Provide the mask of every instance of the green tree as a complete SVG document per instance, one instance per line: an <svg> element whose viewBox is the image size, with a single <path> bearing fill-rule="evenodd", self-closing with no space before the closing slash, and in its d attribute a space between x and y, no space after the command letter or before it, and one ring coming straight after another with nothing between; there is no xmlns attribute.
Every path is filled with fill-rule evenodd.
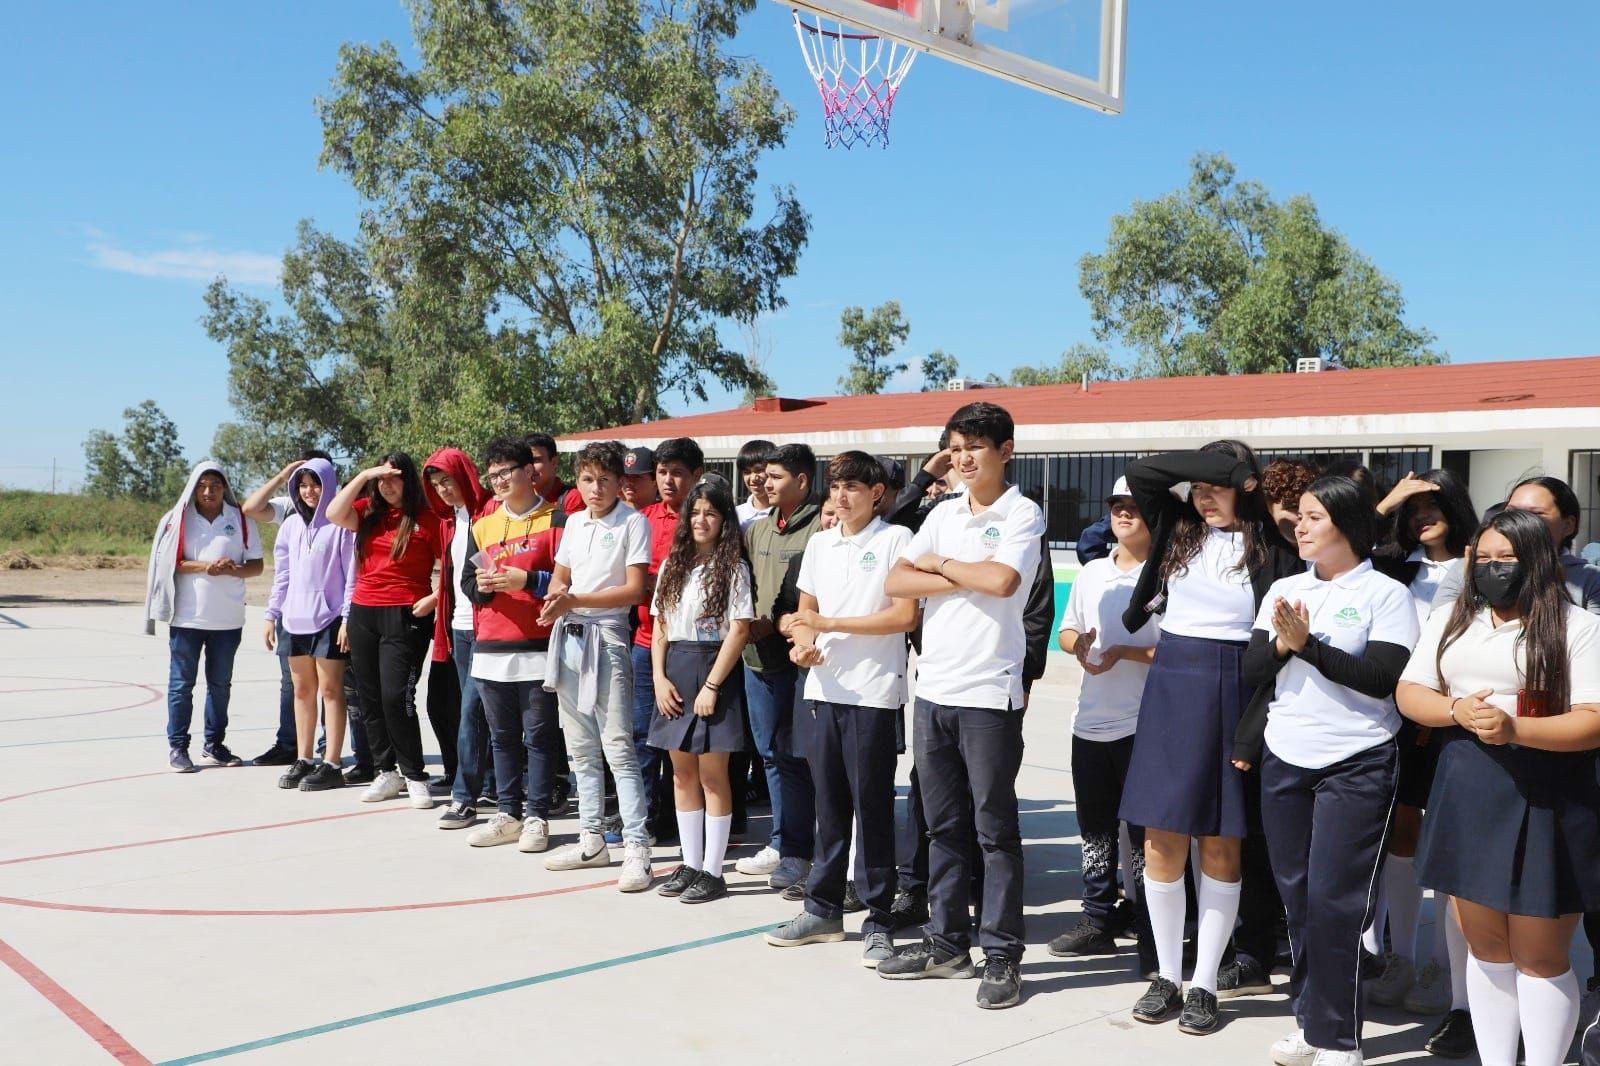
<svg viewBox="0 0 1600 1066"><path fill-rule="evenodd" d="M1201 154L1194 158L1187 187L1152 201L1137 201L1127 214L1114 216L1105 252L1080 259L1080 289L1090 305L1098 340L1118 339L1139 354L1136 370L1141 376L1292 371L1299 358L1320 357L1348 368L1436 363L1447 357L1432 350L1433 333L1406 325L1400 287L1321 220L1311 199L1301 196L1278 203L1260 183L1237 180L1235 168L1225 156Z"/></svg>
<svg viewBox="0 0 1600 1066"><path fill-rule="evenodd" d="M1086 379L1092 381L1112 381L1125 380L1131 375L1128 367L1114 361L1106 351L1098 346L1076 343L1063 352L1056 363L1018 366L1011 370L1007 384L1014 386L1054 384L1077 384Z"/></svg>
<svg viewBox="0 0 1600 1066"><path fill-rule="evenodd" d="M347 177L366 204L356 236L342 242L305 224L283 270L284 316L220 283L208 295L207 328L230 352L230 394L242 418L218 437L218 449L279 463L288 447L320 442L363 454L396 445L419 451L446 440L474 447L504 428L558 432L659 418L665 393L703 400L710 381L737 390L761 385L759 375L718 335L718 323L745 323L784 304L779 285L794 273L810 224L791 187L759 188L756 162L783 142L793 117L761 66L727 49L752 0L645 0L583 4L511 0L411 0L418 63L409 66L393 45L345 45L329 95L320 101L324 165Z"/></svg>
<svg viewBox="0 0 1600 1066"><path fill-rule="evenodd" d="M895 354L908 337L910 328L897 301L890 300L865 313L860 306L846 307L841 314L838 342L851 353L852 361L848 371L837 380L842 393L852 395L881 393L890 378L908 368L906 363L894 361Z"/></svg>
<svg viewBox="0 0 1600 1066"><path fill-rule="evenodd" d="M937 349L921 359L920 367L924 380L921 391L943 391L948 385L950 381L960 376L959 362L956 358L941 349Z"/></svg>
<svg viewBox="0 0 1600 1066"><path fill-rule="evenodd" d="M105 430L93 430L85 441L86 478L84 490L87 494L104 497L129 496L140 500L169 502L181 491L187 476L187 465L178 442L178 429L153 400L146 400L137 406L125 409L123 431L118 437Z"/></svg>

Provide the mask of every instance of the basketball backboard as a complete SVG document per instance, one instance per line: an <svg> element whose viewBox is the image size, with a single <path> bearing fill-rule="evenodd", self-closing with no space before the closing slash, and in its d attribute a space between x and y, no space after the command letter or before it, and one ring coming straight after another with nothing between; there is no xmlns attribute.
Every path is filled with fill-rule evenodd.
<svg viewBox="0 0 1600 1066"><path fill-rule="evenodd" d="M978 70L1107 113L1121 113L1127 0L778 0L788 6L876 34Z"/></svg>

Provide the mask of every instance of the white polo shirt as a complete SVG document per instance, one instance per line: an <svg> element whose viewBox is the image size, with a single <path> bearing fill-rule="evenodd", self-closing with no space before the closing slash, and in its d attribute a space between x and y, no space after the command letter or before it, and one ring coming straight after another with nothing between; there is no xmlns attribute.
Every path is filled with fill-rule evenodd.
<svg viewBox="0 0 1600 1066"><path fill-rule="evenodd" d="M753 523L771 512L771 506L764 508L757 508L753 502L753 498L748 498L736 505L736 515L742 532L748 529Z"/></svg>
<svg viewBox="0 0 1600 1066"><path fill-rule="evenodd" d="M1331 680L1298 656L1290 656L1278 673L1265 729L1266 744L1278 758L1302 768L1321 769L1392 739L1400 727L1400 717L1391 694L1380 699L1367 696ZM1310 632L1323 643L1359 658L1371 641L1413 649L1418 641L1419 625L1411 594L1404 586L1374 570L1369 560L1363 560L1356 568L1330 581L1320 580L1314 570L1276 581L1270 588L1255 621L1255 628L1276 636L1272 621L1274 604L1279 597L1291 604L1302 601L1310 613Z"/></svg>
<svg viewBox="0 0 1600 1066"><path fill-rule="evenodd" d="M175 627L205 630L242 629L245 619L245 579L236 576L181 573L175 575L174 613L170 624ZM209 562L227 558L239 564L264 558L256 522L242 516L238 508L225 504L216 521L207 520L192 506L184 508L183 560Z"/></svg>
<svg viewBox="0 0 1600 1066"><path fill-rule="evenodd" d="M587 509L568 515L564 532L555 555L555 562L571 569L570 591L578 594L598 591L627 584L627 567L634 565L649 566L651 551L649 522L638 511L619 499L606 515L595 519ZM570 617L594 620L613 618L625 623L631 609L627 606L612 608L579 608L570 612Z"/></svg>
<svg viewBox="0 0 1600 1066"><path fill-rule="evenodd" d="M926 599L915 696L941 705L1020 710L1023 699L1022 670L1026 647L1023 612L1037 568L1045 524L1041 508L1012 485L991 505L976 512L970 494L943 501L933 508L900 557L910 562L930 552L961 562L996 561L1016 571L1021 579L1013 595L1002 599L961 588Z"/></svg>
<svg viewBox="0 0 1600 1066"><path fill-rule="evenodd" d="M1090 652L1093 657L1116 645L1144 648L1155 647L1159 634L1157 625L1146 623L1137 634L1128 634L1121 617L1132 601L1134 590L1145 563L1140 563L1125 571L1116 564L1120 550L1114 547L1110 556L1091 561L1081 569L1072 583L1060 630L1072 630L1080 634L1097 631ZM1073 735L1089 740L1104 742L1126 738L1135 732L1142 693L1150 667L1145 662L1118 661L1110 670L1098 675L1084 674L1071 726Z"/></svg>
<svg viewBox="0 0 1600 1066"><path fill-rule="evenodd" d="M1256 607L1248 568L1237 566L1243 555L1245 534L1210 528L1200 550L1183 571L1169 580L1166 609L1160 621L1161 631L1183 636L1215 640L1248 641Z"/></svg>
<svg viewBox="0 0 1600 1066"><path fill-rule="evenodd" d="M713 642L725 640L732 621L754 619L751 571L748 565L741 563L731 584L727 606L720 617L703 617L704 592L703 588L704 566L696 566L685 579L678 602L672 610L663 614L659 581L651 605L651 614L658 619L656 633L665 632L667 641Z"/></svg>
<svg viewBox="0 0 1600 1066"><path fill-rule="evenodd" d="M816 598L820 615L831 617L862 617L888 609L894 601L884 593L886 575L912 538L910 531L875 517L856 537L846 537L842 525L814 534L805 548L797 581L797 589ZM816 642L825 662L809 669L804 690L804 699L887 709L903 707L906 693L907 646L904 632L879 635L820 633Z"/></svg>
<svg viewBox="0 0 1600 1066"><path fill-rule="evenodd" d="M1446 577L1463 564L1463 559L1456 557L1441 561L1434 561L1428 558L1424 549L1419 547L1408 556L1406 561L1420 563L1419 568L1409 587L1419 619L1419 625L1427 620L1432 613L1437 594Z"/></svg>
<svg viewBox="0 0 1600 1066"><path fill-rule="evenodd" d="M1487 606L1476 614L1467 629L1445 650L1442 662L1443 683L1438 666L1438 650L1452 611L1439 609L1429 617L1401 680L1416 683L1454 698L1489 689L1488 702L1510 715L1516 716L1518 691L1523 687L1524 649L1519 645L1524 631L1520 620L1495 626ZM1573 604L1566 609L1566 636L1571 704L1600 703L1600 618Z"/></svg>

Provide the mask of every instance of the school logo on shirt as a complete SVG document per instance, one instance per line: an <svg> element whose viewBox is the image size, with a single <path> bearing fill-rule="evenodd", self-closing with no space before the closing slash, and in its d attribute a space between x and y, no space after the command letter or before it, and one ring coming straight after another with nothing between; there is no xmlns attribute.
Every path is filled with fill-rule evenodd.
<svg viewBox="0 0 1600 1066"><path fill-rule="evenodd" d="M998 549L1001 539L1001 534L999 528L991 525L984 530L980 536L983 547L990 550Z"/></svg>
<svg viewBox="0 0 1600 1066"><path fill-rule="evenodd" d="M224 533L231 536L236 533L237 530L235 525L230 522L224 526Z"/></svg>
<svg viewBox="0 0 1600 1066"><path fill-rule="evenodd" d="M600 540L601 546L606 549L610 549L614 547L616 543L616 538L613 531L607 530L602 536Z"/></svg>
<svg viewBox="0 0 1600 1066"><path fill-rule="evenodd" d="M878 567L878 559L874 552L868 551L863 553L859 560L859 568L866 573L871 573Z"/></svg>
<svg viewBox="0 0 1600 1066"><path fill-rule="evenodd" d="M1340 626L1351 627L1361 625L1361 617L1359 611L1353 607L1344 607L1334 615L1334 622Z"/></svg>

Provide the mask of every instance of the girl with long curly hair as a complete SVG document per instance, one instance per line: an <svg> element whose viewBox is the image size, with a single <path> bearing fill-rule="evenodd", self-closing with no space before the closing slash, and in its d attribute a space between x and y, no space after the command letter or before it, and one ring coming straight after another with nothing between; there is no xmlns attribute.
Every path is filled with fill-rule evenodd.
<svg viewBox="0 0 1600 1066"><path fill-rule="evenodd" d="M729 754L744 748L745 716L741 655L754 614L751 576L734 503L726 488L702 481L688 493L668 556L661 566L651 610L658 624L651 649L657 711L649 732L649 745L669 752L683 863L657 891L686 903L703 903L726 896L727 888L721 873L732 822L733 802L728 769Z"/></svg>

